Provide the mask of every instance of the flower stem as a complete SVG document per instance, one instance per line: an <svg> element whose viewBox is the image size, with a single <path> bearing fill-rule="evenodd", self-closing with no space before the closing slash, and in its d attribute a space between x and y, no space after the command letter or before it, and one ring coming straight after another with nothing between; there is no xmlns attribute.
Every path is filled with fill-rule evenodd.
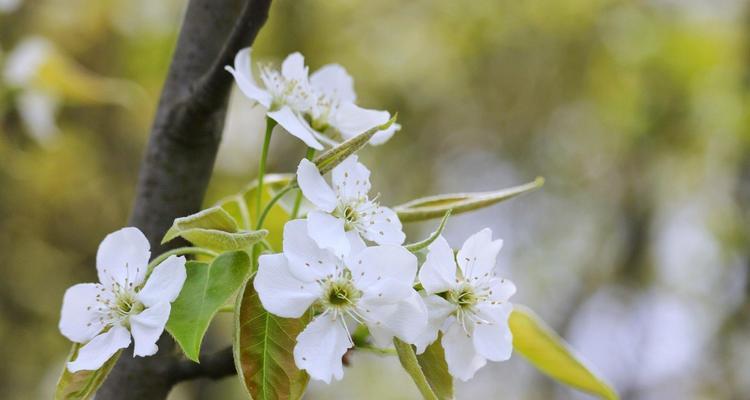
<svg viewBox="0 0 750 400"><path fill-rule="evenodd" d="M263 210L260 214L257 225L256 224L256 229L261 229L265 220L267 216L274 204L278 202L283 196L293 188L293 185L288 185L283 188L268 202Z"/></svg>
<svg viewBox="0 0 750 400"><path fill-rule="evenodd" d="M297 218L302 198L302 193L300 188L297 192L292 212L290 216L290 221ZM306 154L306 159L312 160L315 154L315 149L308 146Z"/></svg>
<svg viewBox="0 0 750 400"><path fill-rule="evenodd" d="M152 271L154 267L158 265L169 257L173 255L187 255L185 254L204 255L214 257L218 256L218 253L203 248L195 247L181 247L166 252L161 254L155 258L149 263L147 268L148 274Z"/></svg>
<svg viewBox="0 0 750 400"><path fill-rule="evenodd" d="M259 163L258 173L257 196L256 215L260 215L263 191L264 178L267 158L273 129L277 122L267 116L266 121L266 130Z"/></svg>

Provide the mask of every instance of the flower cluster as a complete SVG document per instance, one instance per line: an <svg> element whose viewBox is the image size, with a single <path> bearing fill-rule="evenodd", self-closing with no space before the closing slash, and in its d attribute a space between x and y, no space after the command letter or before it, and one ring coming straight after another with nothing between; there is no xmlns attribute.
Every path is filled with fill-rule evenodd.
<svg viewBox="0 0 750 400"><path fill-rule="evenodd" d="M254 286L266 310L280 317L299 318L311 308L316 316L298 337L294 352L295 361L299 368L306 370L312 378L328 382L343 376L342 356L354 345L350 333L351 325L362 324L367 327L376 345L387 347L394 337L415 345L419 354L442 333L442 341L450 374L466 381L489 360L500 361L510 358L512 346L508 320L512 307L508 300L516 290L512 282L496 277L495 262L503 241L493 240L490 229L485 229L468 238L456 257L442 235L429 246L426 260L419 271L417 257L401 245L405 238L397 214L368 197L370 171L352 155L332 170L332 186L327 183L313 163L304 160L299 164L297 178L303 193L318 209L308 213L306 219L292 220L285 225L282 254L261 255Z"/></svg>
<svg viewBox="0 0 750 400"><path fill-rule="evenodd" d="M342 66L337 64L328 64L310 75L301 53L290 54L283 62L280 71L265 65L260 67L260 76L263 86L257 84L252 73L251 48L245 48L236 55L233 67L225 67L234 77L243 94L267 109L266 115L275 121L288 132L302 141L308 146L317 150L323 149L323 144L333 146L362 132L385 123L390 119L390 114L385 111L364 109L356 105L356 97L352 78ZM387 129L377 133L371 138L370 144L383 144L400 128L395 124Z"/></svg>

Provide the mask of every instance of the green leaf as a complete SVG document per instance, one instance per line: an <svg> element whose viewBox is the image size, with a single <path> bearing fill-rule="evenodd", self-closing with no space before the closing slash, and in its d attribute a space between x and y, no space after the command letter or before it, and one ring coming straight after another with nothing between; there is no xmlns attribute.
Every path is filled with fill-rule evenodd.
<svg viewBox="0 0 750 400"><path fill-rule="evenodd" d="M85 371L72 372L67 369L67 362L57 384L54 397L55 400L91 399L102 384L113 367L119 358L121 351L118 351L96 371ZM67 361L75 360L82 345L77 343L73 345Z"/></svg>
<svg viewBox="0 0 750 400"><path fill-rule="evenodd" d="M252 181L241 193L222 199L217 205L227 212L244 229L252 229L257 218L255 203L257 199L256 195L257 181ZM283 237L283 227L289 217L295 198L295 192L291 191L272 207L265 220L264 226L269 232L266 239L275 250L280 251ZM264 179L264 191L262 201L264 205L277 193L293 180L295 174L267 174Z"/></svg>
<svg viewBox="0 0 750 400"><path fill-rule="evenodd" d="M528 308L516 304L508 322L513 335L513 348L539 370L556 380L572 387L608 400L618 400L618 395L603 379L596 376L573 351L565 341L554 332L536 315Z"/></svg>
<svg viewBox="0 0 750 400"><path fill-rule="evenodd" d="M408 250L412 252L417 252L426 248L436 240L442 233L445 228L448 219L452 212L452 210L448 210L445 214L438 227L429 237L424 240L417 242L405 245L404 247Z"/></svg>
<svg viewBox="0 0 750 400"><path fill-rule="evenodd" d="M397 113L392 118L384 124L374 127L343 142L337 146L332 148L321 154L313 160L322 175L330 171L336 166L353 154L365 146L374 135L378 132L389 128L397 120Z"/></svg>
<svg viewBox="0 0 750 400"><path fill-rule="evenodd" d="M166 327L168 331L175 339L189 359L198 362L202 340L211 321L221 306L225 304L242 285L250 271L250 258L243 250L221 254L209 264L191 261L186 264L187 272L187 279L177 299L173 302L169 320Z"/></svg>
<svg viewBox="0 0 750 400"><path fill-rule="evenodd" d="M453 383L451 375L448 372L443 350L439 339L428 347L422 355L416 355L414 347L404 342L397 338L394 338L394 345L401 363L404 368L412 378L424 399L429 400L444 400L453 398Z"/></svg>
<svg viewBox="0 0 750 400"><path fill-rule="evenodd" d="M212 207L189 216L175 219L173 225L164 236L162 243L165 243L177 237L182 237L197 246L212 250L225 251L248 249L254 244L261 240L269 233L265 230L240 230L237 223L230 213L219 207Z"/></svg>
<svg viewBox="0 0 750 400"><path fill-rule="evenodd" d="M240 296L238 296L235 314L234 358L237 371L244 386L254 400L301 399L309 380L307 373L298 369L294 361L293 352L297 337L304 328L309 318L309 314L299 319L290 319L277 317L265 311L253 286L252 281L248 280Z"/></svg>
<svg viewBox="0 0 750 400"><path fill-rule="evenodd" d="M428 382L433 391L441 400L453 398L453 379L448 371L448 367L445 358L445 354L441 342L441 334L437 340L427 347L424 353L417 355L417 359Z"/></svg>
<svg viewBox="0 0 750 400"><path fill-rule="evenodd" d="M542 186L544 182L544 178L538 177L535 181L525 184L501 190L486 192L464 193L447 194L432 196L416 199L398 206L393 207L402 222L411 222L432 219L441 217L449 210L456 214L479 209L492 205L538 188Z"/></svg>

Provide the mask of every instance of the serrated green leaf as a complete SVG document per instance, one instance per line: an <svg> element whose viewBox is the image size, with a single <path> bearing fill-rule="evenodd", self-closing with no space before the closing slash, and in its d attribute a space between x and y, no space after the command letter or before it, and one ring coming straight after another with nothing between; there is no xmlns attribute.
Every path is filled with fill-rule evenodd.
<svg viewBox="0 0 750 400"><path fill-rule="evenodd" d="M175 339L189 359L198 362L202 340L211 321L221 306L225 304L243 284L250 271L250 258L243 250L221 254L209 264L191 261L186 264L187 278L178 298L173 302L169 320L166 327L168 331Z"/></svg>
<svg viewBox="0 0 750 400"><path fill-rule="evenodd" d="M238 224L230 213L220 207L212 207L192 215L175 219L174 223L164 236L162 243L167 242L177 237L182 237L196 246L212 250L221 251L244 250L248 249L254 244L263 239L267 234L267 230L245 230L239 229Z"/></svg>
<svg viewBox="0 0 750 400"><path fill-rule="evenodd" d="M309 380L308 374L298 369L294 361L293 352L297 337L304 328L309 319L309 315L299 319L290 319L277 317L265 311L250 279L237 300L235 315L234 360L240 379L253 400L301 399Z"/></svg>
<svg viewBox="0 0 750 400"><path fill-rule="evenodd" d="M424 240L417 242L405 245L404 247L408 250L412 252L417 252L426 248L431 244L441 235L445 228L448 219L451 214L452 210L448 210L445 214L438 227L429 237Z"/></svg>
<svg viewBox="0 0 750 400"><path fill-rule="evenodd" d="M121 351L118 351L96 371L85 371L72 372L67 369L67 362L57 384L54 397L55 400L78 400L91 399L102 384L120 356ZM82 345L76 343L73 345L67 361L75 360Z"/></svg>
<svg viewBox="0 0 750 400"><path fill-rule="evenodd" d="M453 215L486 207L503 201L538 188L542 186L544 182L543 178L539 177L535 181L522 185L496 191L484 192L447 194L432 196L416 199L395 207L394 209L398 215L401 222L410 222L426 220L438 218L444 215L448 210L452 210Z"/></svg>
<svg viewBox="0 0 750 400"><path fill-rule="evenodd" d="M453 398L453 385L452 378L448 372L443 350L439 340L428 346L424 353L418 356L416 354L413 346L406 343L397 338L394 338L394 345L400 361L404 368L411 377L425 400L444 400Z"/></svg>
<svg viewBox="0 0 750 400"><path fill-rule="evenodd" d="M618 399L616 392L601 378L596 376L574 352L566 342L553 331L531 310L523 306L515 305L509 320L509 324L513 335L513 348L539 370L556 380L564 384L607 400L614 400Z"/></svg>

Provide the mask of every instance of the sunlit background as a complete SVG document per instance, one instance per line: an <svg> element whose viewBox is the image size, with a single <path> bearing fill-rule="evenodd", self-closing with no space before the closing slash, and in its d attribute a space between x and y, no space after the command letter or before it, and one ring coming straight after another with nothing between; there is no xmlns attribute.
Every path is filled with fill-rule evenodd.
<svg viewBox="0 0 750 400"><path fill-rule="evenodd" d="M373 185L387 205L430 194L496 189L546 177L544 189L482 211L451 218L445 235L456 248L466 236L488 225L505 243L498 269L520 288L514 300L532 307L576 348L627 399L750 399L750 300L748 292L750 241L750 3L737 0L646 0L642 1L544 0L511 1L277 0L253 53L259 61L277 63L291 51L301 51L312 69L333 61L344 65L354 77L360 105L398 111L403 130L384 146L367 148L361 157L373 171ZM0 390L4 399L49 398L70 344L57 332L62 292L71 284L95 280L94 255L100 239L127 223L140 159L186 1L177 0L0 0ZM235 92L207 204L239 190L254 174L263 122L261 112ZM355 353L343 381L329 386L313 384L307 399L414 399L419 395L395 359ZM510 362L486 366L472 381L457 386L458 399L582 399L587 397L554 384L516 356ZM229 378L217 383L199 381L178 386L171 399L242 398L238 381ZM290 171L305 152L299 141L275 136L270 159L272 171ZM229 317L214 325L209 346L222 347L230 342ZM419 239L434 228L435 222L409 226L410 239Z"/></svg>

